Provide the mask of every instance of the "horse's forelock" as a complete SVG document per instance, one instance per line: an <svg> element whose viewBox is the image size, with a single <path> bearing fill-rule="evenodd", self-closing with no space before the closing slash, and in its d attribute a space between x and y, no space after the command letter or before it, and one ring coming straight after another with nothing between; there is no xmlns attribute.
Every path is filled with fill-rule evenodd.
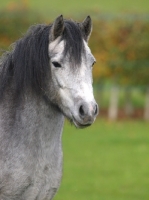
<svg viewBox="0 0 149 200"><path fill-rule="evenodd" d="M65 42L64 55L64 56L68 54L69 55L70 61L72 64L72 66L79 66L82 60L82 53L84 52L84 48L83 37L81 30L78 25L78 24L74 22L69 20L65 20L65 28L63 33L62 38Z"/></svg>

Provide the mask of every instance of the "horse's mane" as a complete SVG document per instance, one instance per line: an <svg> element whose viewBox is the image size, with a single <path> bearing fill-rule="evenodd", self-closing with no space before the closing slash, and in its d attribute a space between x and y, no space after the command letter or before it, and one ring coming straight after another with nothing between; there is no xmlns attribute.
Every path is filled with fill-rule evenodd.
<svg viewBox="0 0 149 200"><path fill-rule="evenodd" d="M50 40L50 32L52 25L40 25L32 26L28 31L26 35L14 43L11 51L5 53L2 57L0 61L0 98L2 98L4 93L9 86L13 84L13 89L17 96L23 93L27 88L31 89L38 94L45 88L47 79L49 78L50 72L50 68L49 63L50 57L48 54L48 47ZM71 61L75 65L81 62L81 53L84 49L83 41L83 37L80 29L77 23L73 22L74 21L64 20L65 28L61 40L65 40L65 46L64 55L69 54Z"/></svg>

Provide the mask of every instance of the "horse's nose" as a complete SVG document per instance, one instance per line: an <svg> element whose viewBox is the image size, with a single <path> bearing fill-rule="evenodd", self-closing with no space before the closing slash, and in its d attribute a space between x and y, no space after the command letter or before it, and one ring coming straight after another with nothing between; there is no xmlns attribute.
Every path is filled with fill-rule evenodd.
<svg viewBox="0 0 149 200"><path fill-rule="evenodd" d="M97 103L87 103L85 102L81 104L79 108L79 116L81 119L82 120L86 123L89 123L93 121L97 115L98 113L98 107Z"/></svg>

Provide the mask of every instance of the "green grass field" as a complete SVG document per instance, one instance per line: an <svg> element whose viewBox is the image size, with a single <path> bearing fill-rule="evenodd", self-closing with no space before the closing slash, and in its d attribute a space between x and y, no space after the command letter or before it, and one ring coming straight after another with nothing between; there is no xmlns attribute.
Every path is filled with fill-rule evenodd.
<svg viewBox="0 0 149 200"><path fill-rule="evenodd" d="M43 16L47 17L51 17L51 16L55 18L58 15L62 14L66 16L71 16L69 17L76 16L86 14L92 14L92 12L108 12L112 13L129 12L149 13L149 1L147 0L138 0L134 1L126 0L113 0L115 1L109 0L80 0L71 0L73 1L67 0L61 0L63 1L57 0L24 0L32 10L36 11L42 14ZM14 2L18 5L20 5L23 0L22 1L18 0L1 0L0 3L0 8L3 8L13 6Z"/></svg>
<svg viewBox="0 0 149 200"><path fill-rule="evenodd" d="M87 129L82 130L78 130L66 122L63 134L64 166L62 183L57 195L56 194L55 200L129 200L149 200L149 124L139 121L127 121L121 122L121 121L113 123L102 120L97 120L93 126Z"/></svg>

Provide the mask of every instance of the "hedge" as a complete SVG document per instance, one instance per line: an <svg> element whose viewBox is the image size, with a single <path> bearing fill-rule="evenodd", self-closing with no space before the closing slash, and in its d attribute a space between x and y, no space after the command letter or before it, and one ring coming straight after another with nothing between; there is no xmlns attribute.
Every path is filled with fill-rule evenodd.
<svg viewBox="0 0 149 200"><path fill-rule="evenodd" d="M135 85L144 86L149 85L149 16L147 15L142 16L138 15L120 15L116 16L110 15L99 15L93 18L93 32L89 44L97 60L97 63L93 69L94 79L96 83L103 83L109 81L113 81L119 84L124 85ZM33 13L26 9L22 9L15 11L17 10L7 11L9 10L0 11L0 43L1 53L8 48L9 45L24 34L30 25L38 23L45 21L37 13Z"/></svg>

